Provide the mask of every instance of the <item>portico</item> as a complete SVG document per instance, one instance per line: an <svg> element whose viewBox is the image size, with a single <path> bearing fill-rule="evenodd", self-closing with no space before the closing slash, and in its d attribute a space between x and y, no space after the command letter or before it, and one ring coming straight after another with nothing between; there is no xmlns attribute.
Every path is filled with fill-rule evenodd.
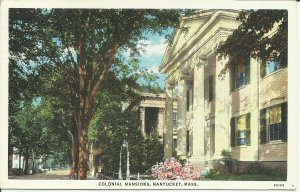
<svg viewBox="0 0 300 192"><path fill-rule="evenodd" d="M181 26L190 27L191 31L183 35L180 29L176 30L173 37L173 41L168 47L162 63L160 67L160 71L166 74L166 98L164 136L164 141L166 145L170 139L171 116L166 114L170 114L172 110L170 106L172 105L173 96L177 94L178 102L178 117L177 140L178 144L177 151L178 155L189 160L195 167L202 168L206 165L207 161L211 160L220 155L221 150L230 147L228 139L215 145L215 138L224 137L224 131L218 132L215 128L215 113L220 113L216 111L216 99L211 99L218 78L216 75L216 65L217 61L215 51L216 46L228 36L239 24L234 20L238 12L219 10L198 11L193 17L182 18L181 22ZM170 148L165 145L165 157L170 157Z"/></svg>

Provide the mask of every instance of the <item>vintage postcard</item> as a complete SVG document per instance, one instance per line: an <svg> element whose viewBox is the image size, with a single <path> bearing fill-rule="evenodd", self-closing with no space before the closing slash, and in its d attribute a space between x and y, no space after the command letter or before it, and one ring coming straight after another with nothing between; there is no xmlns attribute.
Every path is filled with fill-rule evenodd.
<svg viewBox="0 0 300 192"><path fill-rule="evenodd" d="M246 190L293 190L297 189L296 176L296 149L298 101L296 95L299 87L297 83L299 69L296 64L296 1L224 1L201 2L192 0L174 3L169 1L147 2L133 0L124 2L68 1L53 2L25 1L1 1L1 139L0 188L5 189L77 189L194 190L220 190L224 189Z"/></svg>

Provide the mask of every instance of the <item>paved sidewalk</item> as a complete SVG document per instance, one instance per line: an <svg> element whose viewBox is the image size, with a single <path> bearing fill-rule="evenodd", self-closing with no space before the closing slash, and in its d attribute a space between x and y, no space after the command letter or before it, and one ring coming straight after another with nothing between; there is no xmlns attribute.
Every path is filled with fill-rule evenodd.
<svg viewBox="0 0 300 192"><path fill-rule="evenodd" d="M42 173L31 175L14 176L10 176L9 180L10 179L23 180L69 180L69 169L67 170L54 170L46 172L47 173Z"/></svg>
<svg viewBox="0 0 300 192"><path fill-rule="evenodd" d="M65 170L55 170L49 171L45 173L41 173L32 175L12 176L9 176L9 179L16 180L70 180L69 175L69 169ZM95 176L89 175L87 176L87 180L98 180Z"/></svg>

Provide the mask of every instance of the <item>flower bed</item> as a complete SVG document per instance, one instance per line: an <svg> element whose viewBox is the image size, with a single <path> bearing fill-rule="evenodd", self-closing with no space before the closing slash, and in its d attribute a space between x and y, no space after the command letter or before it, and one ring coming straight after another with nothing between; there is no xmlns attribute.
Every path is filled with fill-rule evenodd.
<svg viewBox="0 0 300 192"><path fill-rule="evenodd" d="M162 162L156 165L152 166L151 170L152 172L152 177L159 180L200 180L200 173L194 173L194 169L191 163L186 161L183 166L177 159L176 159L172 157L168 159L166 159L162 164Z"/></svg>

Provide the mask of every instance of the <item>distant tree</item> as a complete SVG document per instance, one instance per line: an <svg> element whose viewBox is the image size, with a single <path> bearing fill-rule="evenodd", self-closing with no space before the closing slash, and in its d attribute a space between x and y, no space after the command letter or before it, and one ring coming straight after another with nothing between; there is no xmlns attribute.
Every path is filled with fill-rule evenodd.
<svg viewBox="0 0 300 192"><path fill-rule="evenodd" d="M79 154L78 171L79 179L86 179L87 169L87 163L89 158L88 135L88 128L95 111L95 101L97 92L101 89L103 82L112 66L122 60L121 53L130 49L131 55L139 55L140 49L139 42L145 38L143 34L146 32L163 33L165 29L176 25L182 10L157 10L153 9L149 10L145 9L136 10L124 9L115 10L109 9L10 9L9 18L10 56L18 58L16 64L21 65L33 74L38 76L43 73L53 74L56 73L61 73L65 83L65 87L59 86L54 90L61 89L66 90L72 105L73 114L76 122L75 131L77 135L73 135L73 138L79 142ZM17 50L12 46L21 46Z"/></svg>
<svg viewBox="0 0 300 192"><path fill-rule="evenodd" d="M241 61L247 58L250 54L252 58L260 59L264 63L269 60L274 59L280 62L284 65L287 65L288 41L288 10L273 10L259 9L257 10L242 10L237 18L237 21L241 22L240 26L234 31L222 45L218 48L217 52L221 58L222 57L229 56L230 59L228 64L237 64L236 60Z"/></svg>
<svg viewBox="0 0 300 192"><path fill-rule="evenodd" d="M59 120L52 111L51 107L47 101L44 100L37 104L37 101L32 103L30 102L24 103L22 109L14 117L14 128L12 134L12 145L16 147L19 157L23 156L25 161L25 174L29 173L28 172L28 165L29 159L32 159L47 158L47 156L53 155L64 152L65 153L64 149L69 146L69 142L66 139L67 134L65 129L59 124L58 125Z"/></svg>

